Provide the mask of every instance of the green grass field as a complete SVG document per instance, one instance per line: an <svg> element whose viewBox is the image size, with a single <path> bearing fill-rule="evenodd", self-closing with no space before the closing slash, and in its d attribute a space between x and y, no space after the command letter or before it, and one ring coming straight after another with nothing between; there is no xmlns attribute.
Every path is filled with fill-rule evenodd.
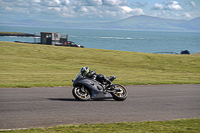
<svg viewBox="0 0 200 133"><path fill-rule="evenodd" d="M115 75L119 77L113 82L115 83L126 85L151 84L200 84L200 55L172 55L156 54L121 51L107 50L84 48L75 48L43 45L6 42L0 42L0 87L30 87L53 86L72 86L71 80L73 79L83 66L87 66L98 73L105 74L106 76ZM134 122L102 124L65 125L49 128L45 128L7 131L0 130L0 132L10 132L15 133L19 132L38 133L48 132L52 133L56 132L83 133L88 133L93 132L100 133L104 132L111 133L132 132L136 133L145 132L169 132L200 133L200 118L195 119L185 119L169 121L141 122Z"/></svg>
<svg viewBox="0 0 200 133"><path fill-rule="evenodd" d="M5 33L14 34L18 33L17 34L21 32L4 32L0 31L0 33L4 33L3 34Z"/></svg>
<svg viewBox="0 0 200 133"><path fill-rule="evenodd" d="M53 46L33 44L28 44L8 42L0 42L0 87L30 87L53 86L72 86L71 80L73 79L83 66L87 66L91 69L96 71L97 73L104 74L107 76L113 75L117 75L117 79L113 82L116 83L125 85L156 84L200 84L200 55L170 55L146 53L133 52L123 51L107 50L84 48L75 48L69 47Z"/></svg>
<svg viewBox="0 0 200 133"><path fill-rule="evenodd" d="M0 34L9 34L13 35L18 34L24 34L26 33L14 32L4 32L0 31Z"/></svg>
<svg viewBox="0 0 200 133"><path fill-rule="evenodd" d="M149 122L151 121L143 122L127 122L119 123L99 124L92 124L72 125L66 125L54 127L44 128L33 128L22 130L14 130L8 131L2 130L2 132L11 133L62 133L111 133L199 133L200 131L200 119L195 119L184 119L168 121L157 121Z"/></svg>

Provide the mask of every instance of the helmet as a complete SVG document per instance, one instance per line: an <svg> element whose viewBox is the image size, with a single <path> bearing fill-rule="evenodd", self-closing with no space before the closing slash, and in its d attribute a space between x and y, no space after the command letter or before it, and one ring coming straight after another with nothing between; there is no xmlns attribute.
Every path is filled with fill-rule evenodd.
<svg viewBox="0 0 200 133"><path fill-rule="evenodd" d="M89 71L89 67L85 67L81 68L81 71L80 72L82 76L86 76L87 75Z"/></svg>

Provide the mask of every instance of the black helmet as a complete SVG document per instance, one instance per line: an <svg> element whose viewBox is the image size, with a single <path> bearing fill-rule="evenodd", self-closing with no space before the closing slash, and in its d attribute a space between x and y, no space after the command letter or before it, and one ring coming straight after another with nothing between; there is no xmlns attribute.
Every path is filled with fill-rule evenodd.
<svg viewBox="0 0 200 133"><path fill-rule="evenodd" d="M83 69L82 67L80 72L82 76L86 76L89 71L89 67L83 67Z"/></svg>

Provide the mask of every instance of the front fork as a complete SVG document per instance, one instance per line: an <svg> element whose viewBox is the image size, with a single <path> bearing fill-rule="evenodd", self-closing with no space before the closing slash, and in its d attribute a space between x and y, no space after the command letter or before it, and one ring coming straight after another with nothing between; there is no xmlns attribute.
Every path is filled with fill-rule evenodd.
<svg viewBox="0 0 200 133"><path fill-rule="evenodd" d="M81 91L81 92L85 93L85 89L83 84L80 89Z"/></svg>

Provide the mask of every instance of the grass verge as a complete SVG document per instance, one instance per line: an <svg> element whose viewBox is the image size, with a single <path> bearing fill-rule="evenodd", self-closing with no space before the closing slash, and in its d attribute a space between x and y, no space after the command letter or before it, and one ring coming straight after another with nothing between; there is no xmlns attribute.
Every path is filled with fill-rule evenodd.
<svg viewBox="0 0 200 133"><path fill-rule="evenodd" d="M157 132L166 133L172 133L170 132L176 133L180 133L178 132L185 133L199 133L200 131L200 121L199 117L194 119L183 119L168 121L157 121L137 122L127 122L119 123L99 124L92 124L72 125L66 125L53 127L45 128L36 128L16 130L6 131L0 131L0 132L13 133L58 133L62 132L71 133L94 133L92 132L99 133L105 132L108 133L153 133Z"/></svg>
<svg viewBox="0 0 200 133"><path fill-rule="evenodd" d="M0 34L23 34L25 33L15 32L4 32L0 31Z"/></svg>
<svg viewBox="0 0 200 133"><path fill-rule="evenodd" d="M81 67L86 66L90 67L90 69L94 70L98 73L107 75L105 76L116 75L118 78L113 82L116 83L125 85L154 84L200 84L200 55L169 55L159 54L145 53L122 51L96 49L84 48L78 48L54 46L31 44L27 44L8 42L4 42L0 41L0 83L0 87L30 87L53 86L72 86L71 80L75 77L76 73L80 71Z"/></svg>

